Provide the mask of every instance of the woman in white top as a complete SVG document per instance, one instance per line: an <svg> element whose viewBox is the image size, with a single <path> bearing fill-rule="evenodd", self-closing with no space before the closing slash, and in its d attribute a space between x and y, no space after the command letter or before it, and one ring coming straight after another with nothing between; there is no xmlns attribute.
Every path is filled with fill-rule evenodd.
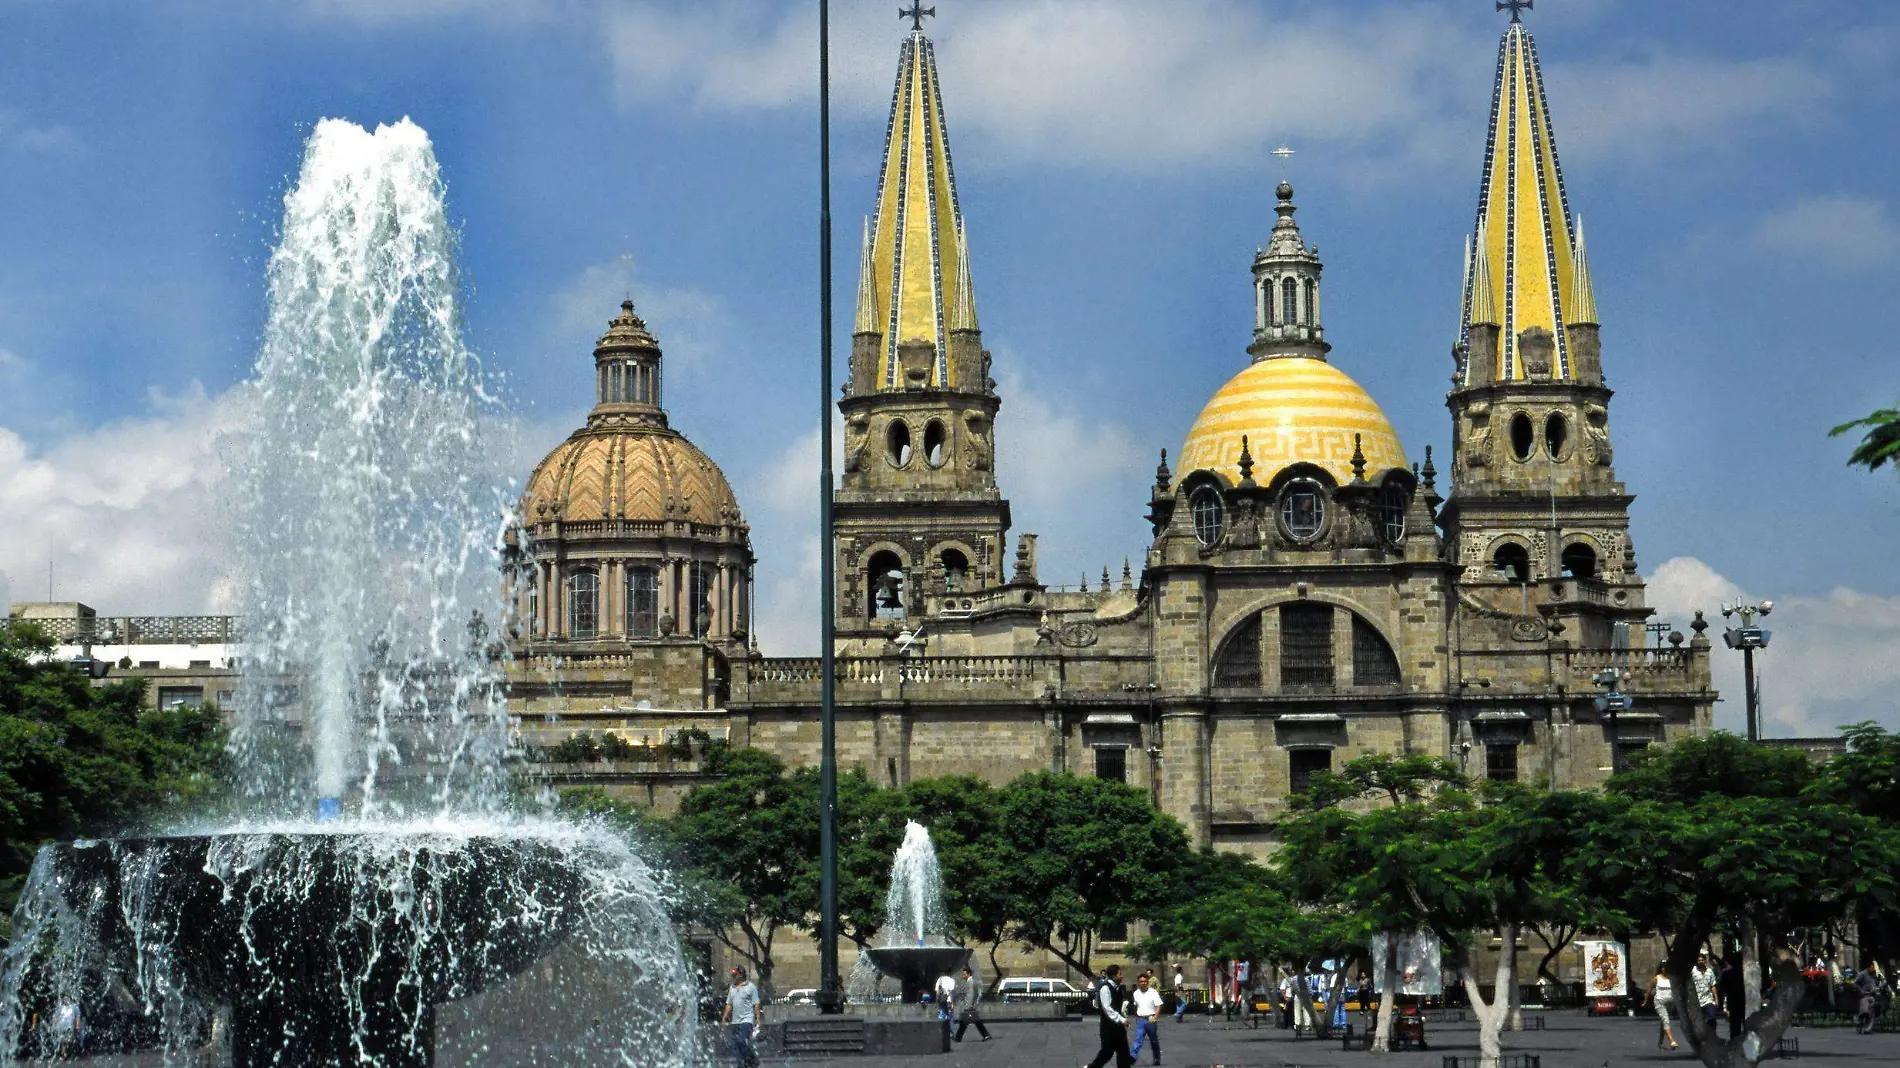
<svg viewBox="0 0 1900 1068"><path fill-rule="evenodd" d="M1647 993L1647 1001L1653 1005L1660 1023L1658 1049L1664 1048L1665 1041L1669 1050L1677 1050L1678 1044L1671 1029L1670 1014L1674 1002L1673 987L1664 965L1659 965Z"/></svg>

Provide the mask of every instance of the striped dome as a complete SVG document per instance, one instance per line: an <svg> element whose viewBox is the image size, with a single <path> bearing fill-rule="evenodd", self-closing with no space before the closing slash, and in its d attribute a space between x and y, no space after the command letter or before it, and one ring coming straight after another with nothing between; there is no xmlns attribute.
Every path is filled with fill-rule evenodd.
<svg viewBox="0 0 1900 1068"><path fill-rule="evenodd" d="M1281 357L1255 362L1228 381L1207 404L1191 428L1174 465L1181 476L1197 470L1216 470L1232 482L1240 482L1238 466L1243 434L1248 440L1255 482L1265 485L1290 464L1306 462L1323 467L1341 484L1351 482L1355 432L1360 436L1368 480L1375 480L1389 469L1409 467L1396 433L1377 403L1352 378L1321 358Z"/></svg>

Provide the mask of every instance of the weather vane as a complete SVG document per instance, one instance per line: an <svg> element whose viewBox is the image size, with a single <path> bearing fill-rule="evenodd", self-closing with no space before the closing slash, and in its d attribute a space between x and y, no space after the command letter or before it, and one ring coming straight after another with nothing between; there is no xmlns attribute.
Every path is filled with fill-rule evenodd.
<svg viewBox="0 0 1900 1068"><path fill-rule="evenodd" d="M920 0L913 0L910 9L900 9L898 13L900 18L910 18L913 23L913 32L921 32L923 17L934 17L936 13L934 6L929 8L923 7Z"/></svg>
<svg viewBox="0 0 1900 1068"><path fill-rule="evenodd" d="M1534 8L1534 0L1496 0L1496 10L1501 11L1509 10L1511 14L1512 23L1520 22L1522 11Z"/></svg>
<svg viewBox="0 0 1900 1068"><path fill-rule="evenodd" d="M1271 151L1271 155L1279 159L1282 165L1282 173L1283 181L1288 180L1288 168L1291 159L1297 152L1284 144Z"/></svg>

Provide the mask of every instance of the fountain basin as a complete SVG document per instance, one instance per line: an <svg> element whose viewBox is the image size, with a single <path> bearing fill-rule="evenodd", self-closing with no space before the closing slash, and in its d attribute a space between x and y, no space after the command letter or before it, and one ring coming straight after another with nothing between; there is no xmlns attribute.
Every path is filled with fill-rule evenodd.
<svg viewBox="0 0 1900 1068"><path fill-rule="evenodd" d="M523 969L558 944L581 919L584 880L551 844L531 839L440 834L341 831L248 833L75 842L49 847L41 859L59 912L87 933L75 947L79 975L134 977L148 1003L228 1009L231 1063L239 1068L369 1064L394 1068L432 1064L435 1005L475 993Z"/></svg>
<svg viewBox="0 0 1900 1068"><path fill-rule="evenodd" d="M899 982L902 1003L915 1003L925 994L930 993L936 978L948 973L962 983L960 970L969 963L972 951L963 947L949 946L925 946L921 947L883 947L864 949L863 953L880 973Z"/></svg>

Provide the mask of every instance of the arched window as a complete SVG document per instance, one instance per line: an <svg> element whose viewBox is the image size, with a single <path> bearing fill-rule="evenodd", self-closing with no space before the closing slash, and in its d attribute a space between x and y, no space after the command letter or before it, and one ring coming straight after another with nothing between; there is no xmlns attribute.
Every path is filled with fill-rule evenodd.
<svg viewBox="0 0 1900 1068"><path fill-rule="evenodd" d="M1520 461L1528 460L1534 448L1535 429L1529 416L1525 413L1519 411L1510 421L1510 435L1511 445L1515 458Z"/></svg>
<svg viewBox="0 0 1900 1068"><path fill-rule="evenodd" d="M1565 547L1561 553L1560 559L1563 571L1569 577L1584 579L1598 577L1598 562L1597 555L1593 548L1587 544L1579 542Z"/></svg>
<svg viewBox="0 0 1900 1068"><path fill-rule="evenodd" d="M902 619L906 617L907 591L902 563L894 552L883 550L873 555L867 566L867 619Z"/></svg>
<svg viewBox="0 0 1900 1068"><path fill-rule="evenodd" d="M711 629L714 606L713 601L716 571L713 564L695 561L689 568L689 594L688 605L690 632L694 638L705 637Z"/></svg>
<svg viewBox="0 0 1900 1068"><path fill-rule="evenodd" d="M568 631L571 638L592 638L598 633L598 573L592 569L576 570L570 577L568 593Z"/></svg>
<svg viewBox="0 0 1900 1068"><path fill-rule="evenodd" d="M528 627L531 634L540 635L544 628L541 616L541 601L538 577L531 574L526 583L526 614L529 621Z"/></svg>
<svg viewBox="0 0 1900 1068"><path fill-rule="evenodd" d="M1406 516L1410 500L1401 486L1389 486L1380 494L1378 514L1382 534L1388 543L1395 544L1403 540L1406 530Z"/></svg>
<svg viewBox="0 0 1900 1068"><path fill-rule="evenodd" d="M1275 286L1271 278L1262 280L1257 289L1257 299L1260 305L1260 312L1266 326L1275 326L1274 311Z"/></svg>
<svg viewBox="0 0 1900 1068"><path fill-rule="evenodd" d="M945 592L954 593L961 591L967 582L969 566L967 558L961 551L954 549L946 549L941 553L940 560L943 568Z"/></svg>
<svg viewBox="0 0 1900 1068"><path fill-rule="evenodd" d="M1493 562L1493 569L1503 581L1522 583L1530 582L1530 561L1528 551L1523 545L1512 542L1499 546L1494 553Z"/></svg>
<svg viewBox="0 0 1900 1068"><path fill-rule="evenodd" d="M1317 319L1316 282L1309 278L1304 281L1304 315L1302 321L1304 325L1313 326L1317 325Z"/></svg>
<svg viewBox="0 0 1900 1068"><path fill-rule="evenodd" d="M659 593L657 569L646 566L634 566L626 571L626 631L630 638L649 638L658 636Z"/></svg>
<svg viewBox="0 0 1900 1068"><path fill-rule="evenodd" d="M1298 293L1296 281L1290 277L1283 280L1282 287L1283 314L1282 319L1283 325L1291 326L1298 322Z"/></svg>
<svg viewBox="0 0 1900 1068"><path fill-rule="evenodd" d="M1282 491L1280 511L1281 521L1287 535L1297 541L1305 542L1315 539L1323 529L1326 511L1325 490L1316 480L1302 478L1290 481Z"/></svg>
<svg viewBox="0 0 1900 1068"><path fill-rule="evenodd" d="M1334 610L1329 604L1291 603L1280 607L1280 670L1282 687L1289 689L1322 689L1334 685L1333 641Z"/></svg>
<svg viewBox="0 0 1900 1068"><path fill-rule="evenodd" d="M1255 615L1242 624L1229 638L1216 658L1213 685L1218 688L1258 688L1262 682L1261 616Z"/></svg>
<svg viewBox="0 0 1900 1068"><path fill-rule="evenodd" d="M1219 492L1211 486L1202 486L1194 491L1190 499L1191 514L1196 538L1202 545L1211 547L1219 541L1222 535L1224 518L1221 498Z"/></svg>
<svg viewBox="0 0 1900 1068"><path fill-rule="evenodd" d="M1355 614L1353 620L1353 685L1360 687L1380 687L1395 686L1400 683L1400 671L1394 652L1376 628Z"/></svg>
<svg viewBox="0 0 1900 1068"><path fill-rule="evenodd" d="M1562 413L1553 411L1547 416L1545 428L1545 442L1548 455L1554 460L1562 460L1568 432L1567 423Z"/></svg>

